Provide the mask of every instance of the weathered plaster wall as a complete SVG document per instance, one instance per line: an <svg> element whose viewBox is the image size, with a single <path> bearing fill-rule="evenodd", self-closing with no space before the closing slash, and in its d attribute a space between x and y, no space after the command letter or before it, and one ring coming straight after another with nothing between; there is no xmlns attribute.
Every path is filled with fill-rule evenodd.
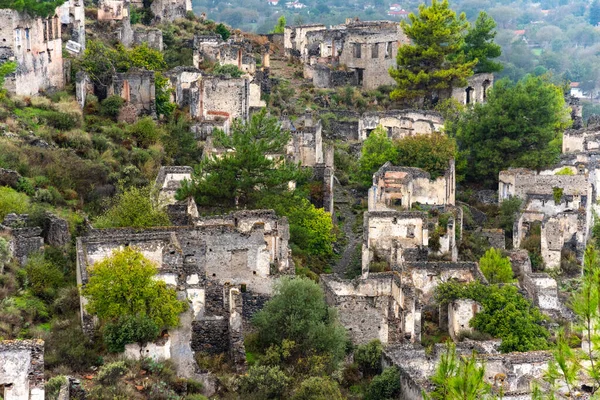
<svg viewBox="0 0 600 400"><path fill-rule="evenodd" d="M16 72L7 76L4 87L11 93L19 95L36 95L41 91L52 88L62 89L65 83L64 79L60 13L62 8L57 8L56 13L49 18L33 18L24 13L9 9L0 9L0 63L8 61L16 61L18 65Z"/></svg>
<svg viewBox="0 0 600 400"><path fill-rule="evenodd" d="M452 97L461 104L469 104L482 103L486 101L488 89L493 86L494 78L492 73L483 73L479 74L476 74L468 78L466 87L452 89Z"/></svg>
<svg viewBox="0 0 600 400"><path fill-rule="evenodd" d="M224 65L233 65L244 72L251 74L256 73L256 60L252 51L252 46L249 42L242 40L229 39L228 41L223 41L220 36L214 35L209 36L199 35L195 35L193 45L193 66L200 67L203 62L207 61Z"/></svg>
<svg viewBox="0 0 600 400"><path fill-rule="evenodd" d="M249 117L250 97L249 80L242 78L231 78L204 76L197 82L191 83L191 90L190 113L192 117L202 120L212 120L219 119L231 120L238 118L245 120Z"/></svg>
<svg viewBox="0 0 600 400"><path fill-rule="evenodd" d="M155 182L155 187L159 192L159 202L162 204L173 204L177 202L175 198L176 191L180 187L183 180L191 181L193 170L191 167L183 166L162 166L160 169Z"/></svg>
<svg viewBox="0 0 600 400"><path fill-rule="evenodd" d="M191 0L153 0L150 7L152 12L154 13L154 23L171 22L179 18L184 18L187 12L192 11L192 7Z"/></svg>
<svg viewBox="0 0 600 400"><path fill-rule="evenodd" d="M448 304L448 330L451 337L455 342L457 342L461 333L468 333L473 332L474 329L469 325L469 321L479 312L481 311L481 305L473 300L467 299L459 299Z"/></svg>
<svg viewBox="0 0 600 400"><path fill-rule="evenodd" d="M441 115L435 112L416 110L392 110L378 113L372 112L363 114L359 119L358 130L358 136L359 140L365 140L371 132L379 126L381 126L388 131L388 137L395 139L400 139L409 136L414 136L422 134L430 134L434 132L438 132L444 127L444 121Z"/></svg>
<svg viewBox="0 0 600 400"><path fill-rule="evenodd" d="M5 390L2 394L5 400L44 400L44 342L41 340L12 340L10 341L0 341L0 389Z"/></svg>
<svg viewBox="0 0 600 400"><path fill-rule="evenodd" d="M128 106L132 107L137 116L149 115L156 118L155 83L155 79L154 72L140 69L132 69L125 73L117 73L113 78L112 84L109 88L108 94L121 96L126 102L124 109Z"/></svg>

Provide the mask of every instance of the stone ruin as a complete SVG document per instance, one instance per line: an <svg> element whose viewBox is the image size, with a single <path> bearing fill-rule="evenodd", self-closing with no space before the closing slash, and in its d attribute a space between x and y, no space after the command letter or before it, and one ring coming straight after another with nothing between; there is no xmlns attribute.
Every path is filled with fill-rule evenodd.
<svg viewBox="0 0 600 400"><path fill-rule="evenodd" d="M193 66L200 68L205 62L218 63L221 65L233 65L243 72L253 75L256 71L256 60L253 53L252 45L248 40L231 38L225 42L219 35L195 35L193 43Z"/></svg>
<svg viewBox="0 0 600 400"><path fill-rule="evenodd" d="M155 76L154 71L150 71L142 69L133 68L127 72L115 74L112 81L112 85L108 87L108 95L118 95L124 99L125 103L121 109L118 119L129 123L135 122L139 116L149 116L156 118Z"/></svg>
<svg viewBox="0 0 600 400"><path fill-rule="evenodd" d="M72 41L76 42L79 46L77 54L82 54L85 49L86 45L85 41L86 37L85 32L85 9L83 0L69 0L60 7L60 20L62 27L62 33L68 33Z"/></svg>
<svg viewBox="0 0 600 400"><path fill-rule="evenodd" d="M383 127L388 133L388 137L394 139L401 139L408 136L414 136L424 134L431 134L435 132L440 132L444 125L444 120L440 114L434 111L412 110L390 110L381 112L368 112L363 114L358 121L358 140L363 141L369 136L369 134L379 126Z"/></svg>
<svg viewBox="0 0 600 400"><path fill-rule="evenodd" d="M32 17L25 13L10 9L0 9L0 63L11 61L17 62L18 68L14 73L7 75L4 87L11 94L28 96L35 95L42 91L54 88L61 89L65 86L65 73L62 53L61 22L63 8L59 7L54 14L47 18Z"/></svg>
<svg viewBox="0 0 600 400"><path fill-rule="evenodd" d="M154 23L168 22L180 18L184 18L189 11L192 11L191 0L153 0L150 8L154 15ZM143 2L134 0L133 1L125 0L100 0L98 7L98 21L121 21L126 22L129 26L129 9L131 6L137 8L143 7Z"/></svg>
<svg viewBox="0 0 600 400"><path fill-rule="evenodd" d="M44 400L44 341L37 339L35 340L12 340L0 341L0 397L6 400Z"/></svg>
<svg viewBox="0 0 600 400"><path fill-rule="evenodd" d="M334 26L328 29L323 25L305 25L286 27L284 33L284 44L286 56L300 59L304 65L304 77L312 80L315 87L325 88L348 85L361 86L367 89L374 89L381 85L390 84L394 82L388 73L389 68L395 65L397 49L403 44L408 43L408 39L403 33L397 22L385 21L360 21L349 18L345 24Z"/></svg>
<svg viewBox="0 0 600 400"><path fill-rule="evenodd" d="M289 227L286 219L277 217L273 211L257 210L235 212L227 215L197 218L190 225L155 228L140 231L133 229L115 229L93 230L86 235L77 239L77 284L84 286L89 279L89 267L111 255L113 251L129 246L139 249L146 257L158 265L160 279L177 290L179 298L189 300L191 308L181 316L181 326L170 331L167 336L142 348L136 345L128 346L126 354L132 357L153 357L157 359L171 358L176 365L179 377L191 377L198 373L193 357L193 352L201 351L211 354L228 353L238 367L244 369L243 329L247 326L252 315L261 308L271 295L273 283L277 277L295 274L288 247ZM96 322L85 310L86 299L81 297L82 324L86 333L94 332Z"/></svg>
<svg viewBox="0 0 600 400"><path fill-rule="evenodd" d="M502 390L503 399L519 400L530 399L531 382L541 381L547 369L548 362L553 358L551 351L537 351L522 353L513 353L499 354L497 349L499 341L477 342L469 341L456 344L456 353L468 357L476 350L479 361L485 364L486 368L485 381L491 385L497 391ZM401 378L401 391L400 398L408 400L422 400L422 390L433 390L429 377L433 374L441 356L445 351L445 345L437 344L429 351L422 347L409 344L398 344L384 348L383 362L385 366L399 366Z"/></svg>

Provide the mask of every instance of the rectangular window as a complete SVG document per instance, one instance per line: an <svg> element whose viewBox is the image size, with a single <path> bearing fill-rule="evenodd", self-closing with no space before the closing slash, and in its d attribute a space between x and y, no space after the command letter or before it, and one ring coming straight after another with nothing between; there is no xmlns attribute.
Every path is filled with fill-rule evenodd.
<svg viewBox="0 0 600 400"><path fill-rule="evenodd" d="M354 43L353 46L354 58L361 58L361 44L359 43Z"/></svg>
<svg viewBox="0 0 600 400"><path fill-rule="evenodd" d="M52 40L54 36L53 29L53 21L52 19L48 19L46 22L48 26L48 40Z"/></svg>
<svg viewBox="0 0 600 400"><path fill-rule="evenodd" d="M28 28L25 29L25 33L26 47L27 51L29 51L31 50L31 46L30 29Z"/></svg>
<svg viewBox="0 0 600 400"><path fill-rule="evenodd" d="M21 29L17 28L15 31L15 46L18 48L20 48L21 44Z"/></svg>
<svg viewBox="0 0 600 400"><path fill-rule="evenodd" d="M372 44L371 51L372 49L372 52L371 57L375 59L376 58L378 58L379 48L379 44L378 43Z"/></svg>
<svg viewBox="0 0 600 400"><path fill-rule="evenodd" d="M388 59L392 57L392 42L388 42L386 45L385 56L386 59Z"/></svg>

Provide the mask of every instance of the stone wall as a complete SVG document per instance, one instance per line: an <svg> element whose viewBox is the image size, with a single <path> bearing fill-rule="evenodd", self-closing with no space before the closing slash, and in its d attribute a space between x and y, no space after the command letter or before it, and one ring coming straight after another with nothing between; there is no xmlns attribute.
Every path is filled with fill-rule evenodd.
<svg viewBox="0 0 600 400"><path fill-rule="evenodd" d="M136 46L140 45L145 44L150 48L158 50L162 52L164 47L163 44L163 35L161 30L156 28L136 27L133 31L133 45Z"/></svg>
<svg viewBox="0 0 600 400"><path fill-rule="evenodd" d="M118 73L113 76L112 84L109 88L108 95L117 95L122 97L126 102L124 109L130 106L138 116L149 116L156 117L155 82L154 71L150 71L132 68L130 71L123 73Z"/></svg>
<svg viewBox="0 0 600 400"><path fill-rule="evenodd" d="M61 8L57 8L56 13L48 18L34 18L25 13L21 13L10 9L0 9L0 63L8 61L16 61L18 66L15 72L6 77L4 87L9 93L27 96L36 95L41 91L53 88L63 89L64 85L61 27Z"/></svg>
<svg viewBox="0 0 600 400"><path fill-rule="evenodd" d="M459 341L460 335L463 333L470 333L475 330L469 325L469 321L479 312L481 311L481 305L473 300L467 299L459 299L448 304L448 330L451 337L455 342Z"/></svg>
<svg viewBox="0 0 600 400"><path fill-rule="evenodd" d="M533 302L543 312L556 315L556 313L561 311L561 305L558 294L557 282L546 273L531 273L523 275L522 286L525 290L528 296Z"/></svg>
<svg viewBox="0 0 600 400"><path fill-rule="evenodd" d="M177 19L185 17L187 13L192 11L192 7L191 0L153 0L151 4L150 8L154 15L154 23L171 22Z"/></svg>
<svg viewBox="0 0 600 400"><path fill-rule="evenodd" d="M16 340L0 341L0 389L3 388L3 398L7 400L44 400L44 341L37 339L35 340Z"/></svg>
<svg viewBox="0 0 600 400"><path fill-rule="evenodd" d="M42 235L42 228L35 226L27 226L30 222L27 214L18 215L10 213L6 216L0 227L0 232L7 238L11 257L14 257L19 263L22 266L26 264L29 256L43 250L44 242Z"/></svg>
<svg viewBox="0 0 600 400"><path fill-rule="evenodd" d="M67 34L70 39L80 45L80 54L84 51L86 46L85 23L85 9L83 0L69 0L60 7L60 19L62 26L62 32Z"/></svg>
<svg viewBox="0 0 600 400"><path fill-rule="evenodd" d="M480 73L467 78L467 87L455 88L452 89L452 97L461 104L467 104L484 103L487 98L487 90L493 86L494 78L492 73Z"/></svg>
<svg viewBox="0 0 600 400"><path fill-rule="evenodd" d="M231 78L221 77L205 76L197 82L193 82L190 87L191 100L190 101L190 115L194 118L201 120L232 120L236 118L247 120L249 116L250 100L250 80L242 78Z"/></svg>
<svg viewBox="0 0 600 400"><path fill-rule="evenodd" d="M490 246L497 249L505 249L506 245L505 240L505 234L504 230L500 229L482 229L479 233L481 236L487 239Z"/></svg>
<svg viewBox="0 0 600 400"><path fill-rule="evenodd" d="M205 62L219 63L221 65L233 65L242 71L251 74L256 73L256 60L252 51L252 46L250 42L243 40L236 40L232 38L227 41L223 41L220 36L216 35L207 36L201 35L195 35L193 45L193 65L198 68Z"/></svg>
<svg viewBox="0 0 600 400"><path fill-rule="evenodd" d="M363 114L359 119L358 128L358 139L362 141L366 139L373 130L381 125L388 133L388 137L395 139L401 139L408 136L414 136L422 134L428 134L441 131L444 125L444 121L441 115L437 112L417 110L393 110L382 112L371 112Z"/></svg>
<svg viewBox="0 0 600 400"><path fill-rule="evenodd" d="M193 170L191 167L185 166L162 166L160 169L155 182L155 189L159 191L159 202L162 204L174 204L178 201L175 198L176 191L181 187L181 181L186 180L191 181Z"/></svg>
<svg viewBox="0 0 600 400"><path fill-rule="evenodd" d="M587 191L587 178L584 174L570 175L556 175L538 174L534 171L523 169L510 169L505 171L501 171L499 175L499 201L515 196L527 201L529 194L553 196L553 188L558 187L563 189L563 195L568 196L584 195Z"/></svg>

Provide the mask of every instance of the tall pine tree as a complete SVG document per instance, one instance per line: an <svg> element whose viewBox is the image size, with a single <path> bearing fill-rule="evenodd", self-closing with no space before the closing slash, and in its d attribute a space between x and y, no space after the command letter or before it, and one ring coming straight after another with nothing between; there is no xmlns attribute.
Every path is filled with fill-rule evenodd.
<svg viewBox="0 0 600 400"><path fill-rule="evenodd" d="M486 13L482 11L479 15L474 26L470 28L465 38L465 43L463 49L468 61L478 60L475 69L475 73L488 73L502 71L503 65L490 59L501 56L501 46L493 42L496 35L496 22Z"/></svg>
<svg viewBox="0 0 600 400"><path fill-rule="evenodd" d="M454 86L460 87L466 85L466 78L472 75L477 60L467 60L462 50L464 43L464 37L469 25L463 12L458 16L449 6L448 0L432 0L431 6L419 5L419 15L411 13L409 17L411 23L400 22L404 32L411 40L412 44L400 47L397 54L397 68L391 68L389 73L396 80L397 85L390 95L392 99L422 105L426 107L433 105L433 98L439 96L440 92L447 90Z"/></svg>

